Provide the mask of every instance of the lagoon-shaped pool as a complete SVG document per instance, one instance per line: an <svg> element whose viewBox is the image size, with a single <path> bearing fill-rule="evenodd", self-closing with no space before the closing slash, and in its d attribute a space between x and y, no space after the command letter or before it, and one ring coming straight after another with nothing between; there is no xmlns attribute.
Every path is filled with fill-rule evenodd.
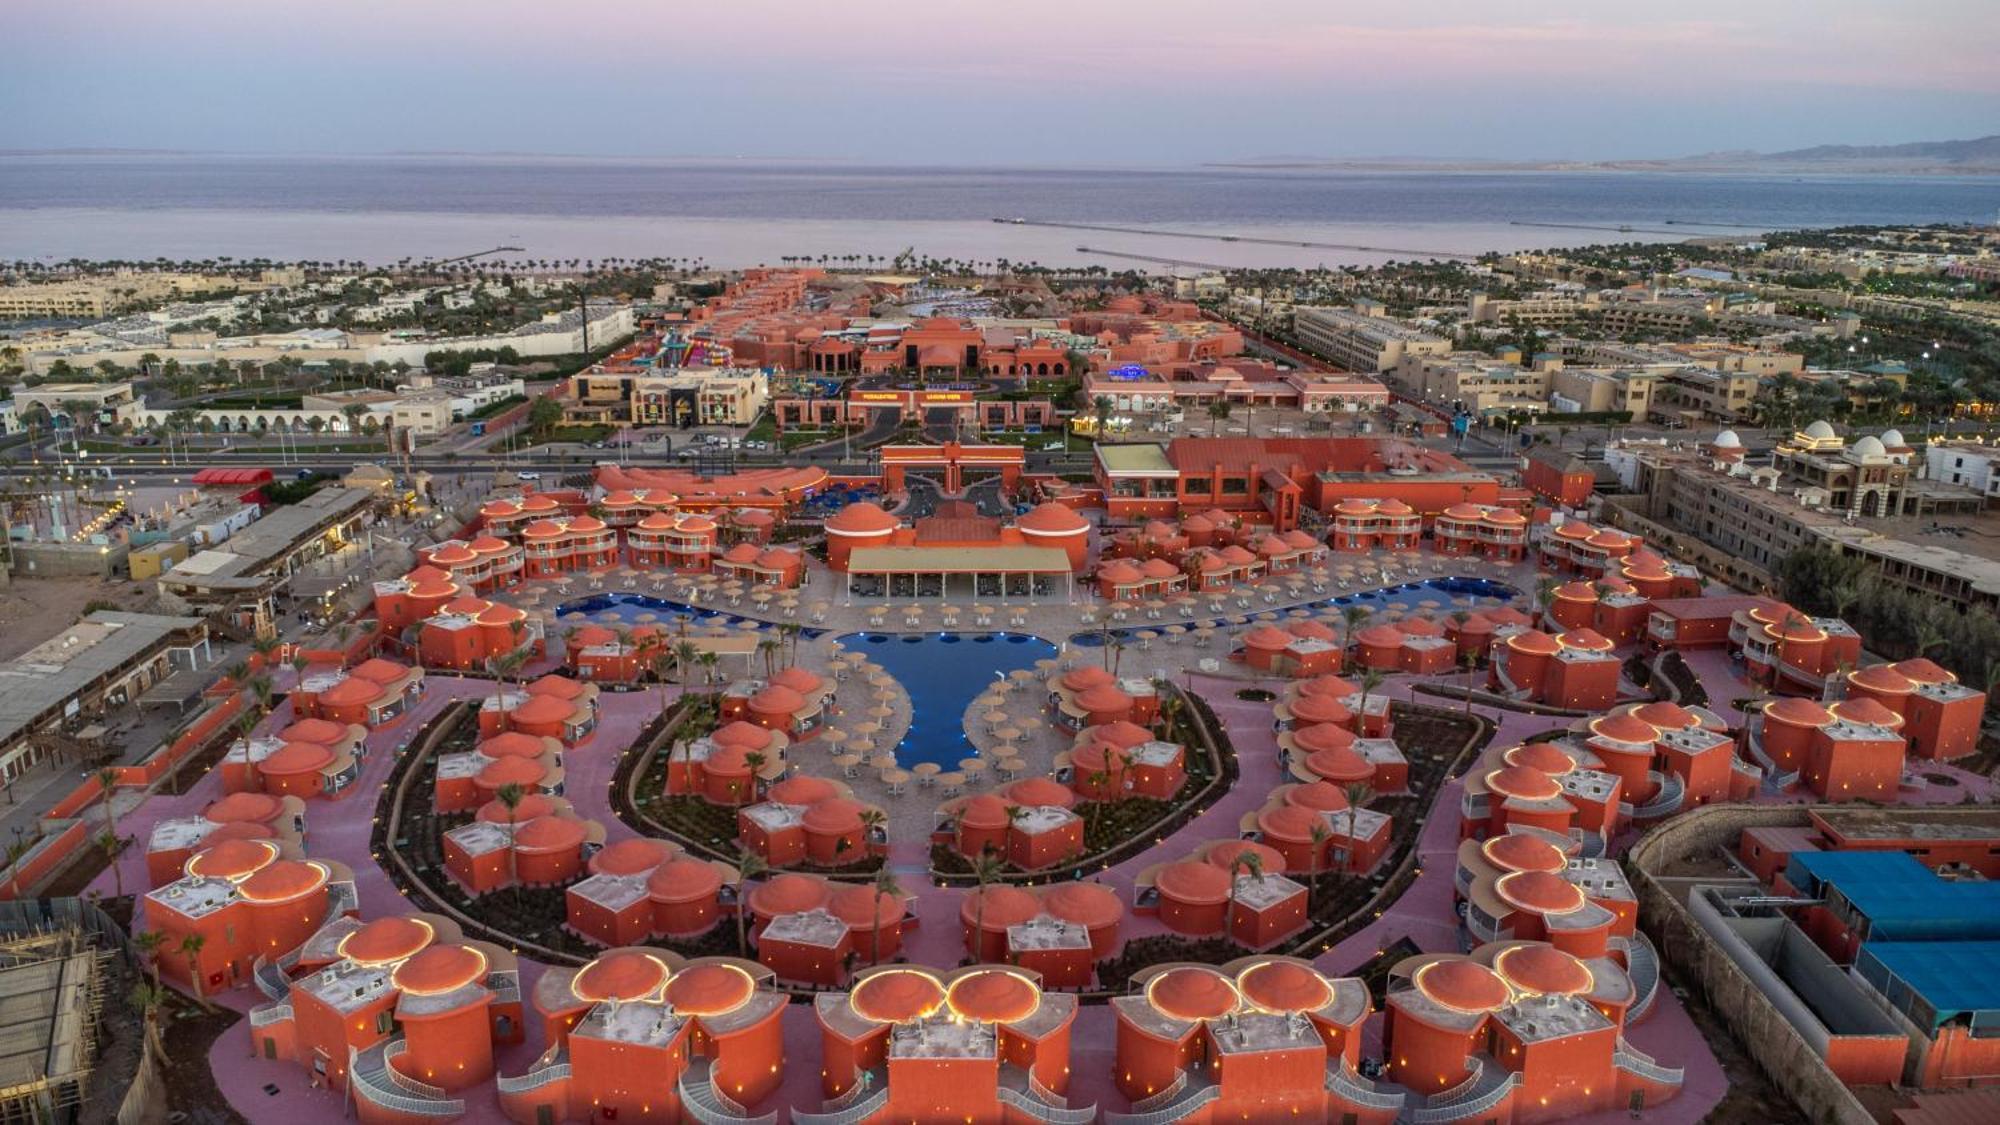
<svg viewBox="0 0 2000 1125"><path fill-rule="evenodd" d="M863 653L902 684L910 696L913 714L910 729L896 748L898 760L905 768L923 761L935 762L946 771L956 769L959 761L978 753L964 734L963 717L971 702L996 679L1058 654L1055 644L1025 633L929 633L851 633L838 638L848 650Z"/></svg>

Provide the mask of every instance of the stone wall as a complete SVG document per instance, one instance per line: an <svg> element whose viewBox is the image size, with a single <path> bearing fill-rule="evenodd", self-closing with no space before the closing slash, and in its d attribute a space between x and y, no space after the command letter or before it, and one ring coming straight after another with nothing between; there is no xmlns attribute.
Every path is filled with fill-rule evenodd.
<svg viewBox="0 0 2000 1125"><path fill-rule="evenodd" d="M1755 826L1803 826L1809 822L1805 806L1724 804L1697 809L1672 818L1643 837L1626 856L1625 868L1639 898L1642 923L1665 961L1683 978L1699 985L1704 998L1773 1082L1799 1106L1809 1120L1828 1125L1874 1125L1874 1118L1765 993L1746 974L1694 919L1674 893L1680 888L1654 877L1653 872L1682 857L1709 853L1719 848L1733 852L1742 829Z"/></svg>

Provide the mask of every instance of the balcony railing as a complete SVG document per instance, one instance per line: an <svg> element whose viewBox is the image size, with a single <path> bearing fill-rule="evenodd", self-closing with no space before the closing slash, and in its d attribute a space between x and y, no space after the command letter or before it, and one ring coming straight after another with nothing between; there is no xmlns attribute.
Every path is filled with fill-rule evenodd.
<svg viewBox="0 0 2000 1125"><path fill-rule="evenodd" d="M465 1114L465 1103L461 1100L419 1094L400 1084L399 1078L387 1064L388 1055L381 1044L355 1056L349 1071L349 1084L356 1097L386 1109L415 1116L445 1118L454 1118Z"/></svg>
<svg viewBox="0 0 2000 1125"><path fill-rule="evenodd" d="M1337 1065L1328 1067L1325 1089L1351 1105L1361 1108L1400 1111L1408 1097L1404 1092L1379 1090L1353 1072L1343 1058Z"/></svg>
<svg viewBox="0 0 2000 1125"><path fill-rule="evenodd" d="M889 1096L886 1087L877 1087L870 1096L836 1111L815 1113L794 1109L791 1114L791 1120L798 1125L856 1125L881 1110L886 1104ZM721 1125L721 1122L703 1120L703 1125Z"/></svg>
<svg viewBox="0 0 2000 1125"><path fill-rule="evenodd" d="M752 1117L746 1109L714 1084L710 1076L710 1065L706 1059L695 1059L678 1081L682 1104L688 1116L702 1125L772 1125L776 1119L775 1113ZM803 1122L814 1119L813 1115L794 1110L793 1120ZM848 1122L858 1122L867 1117L865 1113L859 1116L839 1119ZM885 1101L887 1092L885 1087L881 1092L881 1099Z"/></svg>
<svg viewBox="0 0 2000 1125"><path fill-rule="evenodd" d="M1103 1115L1106 1125L1166 1125L1186 1119L1220 1098L1220 1088L1214 1085L1203 1085L1191 1093L1183 1092L1184 1096L1169 1105L1145 1112L1124 1114L1106 1111Z"/></svg>
<svg viewBox="0 0 2000 1125"><path fill-rule="evenodd" d="M1432 1103L1408 1113L1407 1118L1413 1125L1434 1125L1476 1118L1500 1105L1520 1084L1519 1074L1493 1066L1485 1066L1476 1074L1477 1081L1468 1086L1461 1085L1453 1099L1442 1103L1434 1099Z"/></svg>
<svg viewBox="0 0 2000 1125"><path fill-rule="evenodd" d="M1028 1093L1003 1086L998 1089L998 1097L1002 1103L1019 1111L1035 1120L1060 1125L1087 1125L1097 1118L1096 1106L1072 1109L1064 1105L1052 1105Z"/></svg>
<svg viewBox="0 0 2000 1125"><path fill-rule="evenodd" d="M1633 1049L1621 1040L1614 1052L1613 1062L1615 1066L1641 1078L1662 1084L1678 1086L1684 1081L1684 1070L1662 1066L1647 1056Z"/></svg>
<svg viewBox="0 0 2000 1125"><path fill-rule="evenodd" d="M1148 1112L1170 1103L1186 1088L1189 1078L1186 1070L1177 1070L1174 1080L1164 1088L1153 1094L1133 1102L1131 1107L1134 1112Z"/></svg>
<svg viewBox="0 0 2000 1125"><path fill-rule="evenodd" d="M292 1019L294 1014L288 999L255 1008L249 1012L248 1018L251 1028L257 1028Z"/></svg>
<svg viewBox="0 0 2000 1125"><path fill-rule="evenodd" d="M529 1092L557 1081L571 1078L572 1070L569 1062L561 1062L537 1067L517 1077L496 1076L496 1087L501 1094L517 1094Z"/></svg>
<svg viewBox="0 0 2000 1125"><path fill-rule="evenodd" d="M290 992L289 978L277 964L260 957L253 962L253 981L258 990L269 999L276 1001L286 1000Z"/></svg>

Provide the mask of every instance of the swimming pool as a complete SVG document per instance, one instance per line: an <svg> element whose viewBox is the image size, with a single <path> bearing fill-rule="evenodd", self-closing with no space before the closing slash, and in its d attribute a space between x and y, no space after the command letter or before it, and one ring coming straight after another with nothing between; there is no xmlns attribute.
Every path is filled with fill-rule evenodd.
<svg viewBox="0 0 2000 1125"><path fill-rule="evenodd" d="M689 605L676 601L630 592L619 591L594 594L559 605L557 612L559 624L568 625L566 618L573 613L582 613L593 623L604 623L604 615L609 614L617 623L625 625L656 624L670 632L677 629L682 618L689 624L735 624L749 618L716 608ZM829 630L809 627L802 629L802 636L812 640L823 635ZM639 621L644 614L652 614L652 621Z"/></svg>
<svg viewBox="0 0 2000 1125"><path fill-rule="evenodd" d="M931 633L914 634L852 633L839 638L848 650L864 653L904 686L912 702L912 724L895 750L904 767L923 761L935 762L947 771L956 769L958 761L976 754L963 729L964 713L974 699L998 677L1056 655L1057 647L1044 639L1025 633Z"/></svg>
<svg viewBox="0 0 2000 1125"><path fill-rule="evenodd" d="M1226 616L1252 615L1269 610L1284 612L1297 608L1312 610L1340 609L1353 604L1377 611L1392 605L1415 610L1426 600L1441 601L1448 612L1451 599L1493 597L1511 601L1521 592L1504 582L1476 577L1442 577L1368 590L1330 595L1312 602L1266 606L1259 601L1250 608ZM1143 629L1158 629L1169 623L1194 624L1214 624L1218 619L1211 613L1198 613L1192 620L1171 616L1164 621L1136 623L1108 631L1113 637L1128 638ZM1104 644L1104 630L1092 629L1071 635L1071 643L1085 648Z"/></svg>

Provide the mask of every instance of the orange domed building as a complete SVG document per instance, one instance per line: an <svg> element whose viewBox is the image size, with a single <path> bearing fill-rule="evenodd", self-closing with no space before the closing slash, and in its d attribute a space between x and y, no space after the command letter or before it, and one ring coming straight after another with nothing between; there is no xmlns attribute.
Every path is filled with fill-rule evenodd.
<svg viewBox="0 0 2000 1125"><path fill-rule="evenodd" d="M286 858L287 848L273 840L228 838L212 843L187 859L183 876L147 892L143 902L147 928L164 936L166 950L177 950L188 936L202 938L202 949L191 957L161 956L155 964L162 976L205 995L228 990L250 981L259 961L274 960L295 950L334 915L350 909L355 900L352 874L340 863Z"/></svg>
<svg viewBox="0 0 2000 1125"><path fill-rule="evenodd" d="M903 929L910 921L905 894L899 890L878 891L872 884L838 884L816 876L787 872L749 887L743 898L752 918L751 932L757 937L758 960L786 980L832 986L844 981L853 963L893 959L901 946Z"/></svg>
<svg viewBox="0 0 2000 1125"><path fill-rule="evenodd" d="M1555 635L1531 629L1511 630L1496 636L1489 653L1489 689L1511 698L1577 711L1602 710L1616 702L1622 665L1610 639L1589 628L1577 628ZM1557 599L1557 606L1572 604Z"/></svg>
<svg viewBox="0 0 2000 1125"><path fill-rule="evenodd" d="M672 748L668 765L666 792L670 795L700 795L711 803L735 807L753 803L761 797L763 784L784 777L789 741L785 734L744 720L726 722L711 733ZM759 755L760 763L750 760L752 754Z"/></svg>
<svg viewBox="0 0 2000 1125"><path fill-rule="evenodd" d="M737 814L738 840L746 850L762 857L774 868L810 863L822 867L846 866L886 853L887 841L881 825L887 819L879 807L858 802L845 783L799 774L770 785L763 801L740 808Z"/></svg>
<svg viewBox="0 0 2000 1125"><path fill-rule="evenodd" d="M788 995L773 988L769 971L756 963L726 956L686 960L662 949L644 947L612 949L580 968L552 967L536 983L533 1002L542 1019L549 1051L520 1077L501 1081L501 1106L511 1120L529 1125L537 1121L608 1120L666 1124L692 1119L683 1097L720 1105L755 1106L777 1092L784 1066L783 1021Z"/></svg>
<svg viewBox="0 0 2000 1125"><path fill-rule="evenodd" d="M557 738L531 735L520 731L506 731L480 741L472 750L439 755L434 772L434 808L440 813L455 813L473 810L495 799L502 785L519 785L526 793L560 797L563 791L562 744Z"/></svg>
<svg viewBox="0 0 2000 1125"><path fill-rule="evenodd" d="M1335 551L1345 553L1365 553L1379 548L1399 552L1412 552L1418 549L1422 535L1422 516L1400 499L1349 498L1336 504L1332 510L1332 530L1328 541Z"/></svg>
<svg viewBox="0 0 2000 1125"><path fill-rule="evenodd" d="M1096 962L1115 953L1126 908L1117 893L1099 883L1065 882L1034 889L998 883L967 891L960 902L960 923L967 951L975 960L1015 965L1036 971L1050 987L1087 987L1093 978Z"/></svg>
<svg viewBox="0 0 2000 1125"><path fill-rule="evenodd" d="M1848 699L1870 699L1903 720L1897 728L1908 741L1911 754L1930 760L1947 760L1967 755L1975 749L1987 702L1987 693L1962 684L1955 675L1926 658L1919 657L1893 664L1872 665L1849 673L1844 688Z"/></svg>
<svg viewBox="0 0 2000 1125"><path fill-rule="evenodd" d="M585 849L602 844L605 830L597 822L578 818L565 805L529 819L514 818L511 824L504 814L498 819L479 818L444 833L443 850L446 870L471 894L480 895L511 886L550 886L571 883L583 874ZM504 762L527 762L526 758L500 760Z"/></svg>
<svg viewBox="0 0 2000 1125"><path fill-rule="evenodd" d="M948 801L939 807L940 818L951 826L936 838L970 860L986 854L999 856L1018 871L1035 871L1066 863L1081 855L1085 847L1083 819L1071 808L1076 796L1067 788L1047 778L1027 778L1012 784L1009 795L977 794Z"/></svg>
<svg viewBox="0 0 2000 1125"><path fill-rule="evenodd" d="M724 864L684 856L677 845L658 839L630 838L601 848L586 861L588 875L565 888L568 928L609 948L627 945L655 936L684 938L707 932L724 916L726 890L733 904L738 872Z"/></svg>
<svg viewBox="0 0 2000 1125"><path fill-rule="evenodd" d="M325 923L302 945L289 969L272 968L264 982L277 998L252 1011L248 1024L253 1052L265 1058L289 1058L353 1098L362 1121L393 1121L412 1113L443 1117L455 1102L450 1095L487 1081L494 1073L495 1044L520 1043L524 1029L517 961L511 952L488 942L464 940L455 922L434 914L382 916L366 923L347 915Z"/></svg>
<svg viewBox="0 0 2000 1125"><path fill-rule="evenodd" d="M423 670L377 657L345 670L319 671L307 669L289 698L295 718L321 718L339 724L358 724L372 729L399 719L422 696Z"/></svg>
<svg viewBox="0 0 2000 1125"><path fill-rule="evenodd" d="M160 887L184 876L188 861L200 850L229 841L267 841L279 847L281 858L302 859L304 804L298 797L273 797L263 793L246 791L230 795L200 815L166 818L156 822L148 836L146 859L149 887Z"/></svg>
<svg viewBox="0 0 2000 1125"><path fill-rule="evenodd" d="M581 682L555 673L531 681L522 691L506 691L482 698L479 713L479 727L482 738L513 731L536 737L553 737L570 748L587 739L596 726L600 689L597 684Z"/></svg>
<svg viewBox="0 0 2000 1125"><path fill-rule="evenodd" d="M360 759L365 756L367 729L359 725L336 723L320 719L303 719L272 735L240 738L230 744L218 767L225 793L260 791L280 796L292 795L305 799L342 796L358 774Z"/></svg>
<svg viewBox="0 0 2000 1125"><path fill-rule="evenodd" d="M1062 1099L1070 1079L1070 1039L1078 1002L1072 994L1044 992L1038 976L1021 968L974 966L949 973L897 966L863 971L846 993L823 996L814 1008L820 1029L823 1095L855 1113L854 1120L1003 1121L1025 1112L1033 1120L1078 1120L1094 1114L1094 1108L1071 1110Z"/></svg>
<svg viewBox="0 0 2000 1125"><path fill-rule="evenodd" d="M1900 787L1909 740L1902 731L1902 717L1874 696L1857 695L1833 704L1847 714L1796 696L1769 701L1746 725L1746 746L1772 783L1782 788L1798 783L1826 802L1862 799L1893 801ZM1877 673L1869 682L1884 682L1887 677ZM1863 700L1875 706L1861 707Z"/></svg>
<svg viewBox="0 0 2000 1125"><path fill-rule="evenodd" d="M1146 968L1132 978L1133 993L1111 999L1116 1026L1115 1084L1135 1110L1171 1111L1187 1102L1184 1119L1218 1121L1338 1121L1382 1125L1395 1121L1402 1095L1377 1088L1358 1074L1363 1027L1373 1009L1367 987L1355 978L1327 978L1306 961L1289 957L1249 956L1219 966L1174 962Z"/></svg>

